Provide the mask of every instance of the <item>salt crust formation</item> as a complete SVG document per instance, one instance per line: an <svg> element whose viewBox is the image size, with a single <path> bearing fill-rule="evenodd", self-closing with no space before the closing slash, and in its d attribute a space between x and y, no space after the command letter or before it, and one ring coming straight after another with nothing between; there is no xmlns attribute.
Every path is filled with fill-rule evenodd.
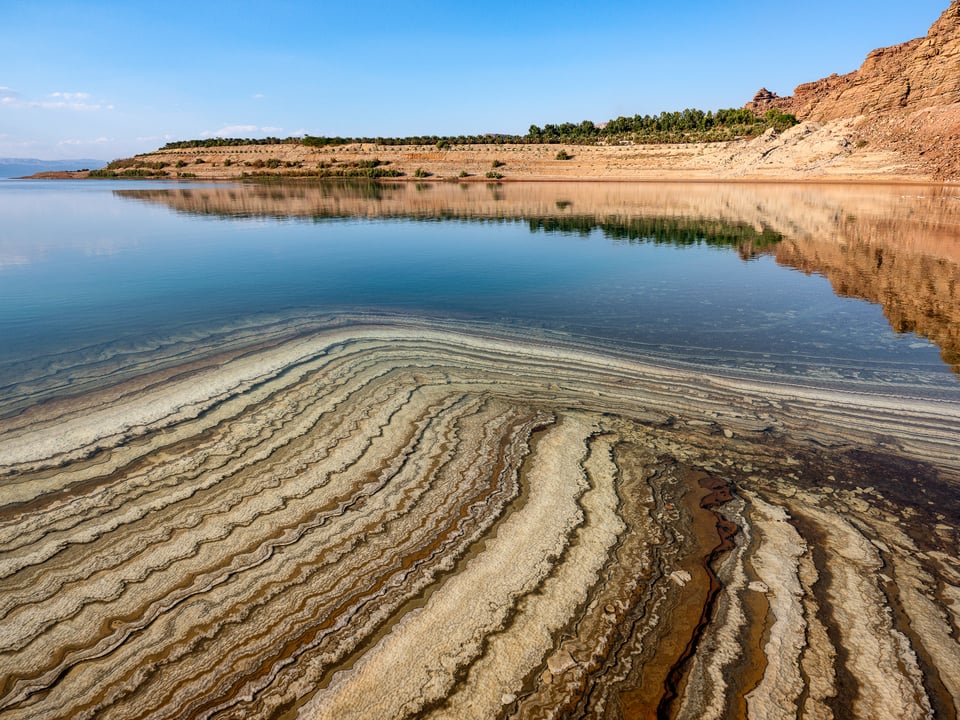
<svg viewBox="0 0 960 720"><path fill-rule="evenodd" d="M121 357L57 358L21 392L40 395L47 384L83 390L29 407L11 390L0 410L0 712L3 718L414 717L954 717L960 704L960 570L955 493L960 474L958 402L910 395L864 381L837 389L782 375L756 380L700 367L605 353L555 337L399 317L290 315L127 350ZM107 381L112 366L139 368L133 376Z"/></svg>

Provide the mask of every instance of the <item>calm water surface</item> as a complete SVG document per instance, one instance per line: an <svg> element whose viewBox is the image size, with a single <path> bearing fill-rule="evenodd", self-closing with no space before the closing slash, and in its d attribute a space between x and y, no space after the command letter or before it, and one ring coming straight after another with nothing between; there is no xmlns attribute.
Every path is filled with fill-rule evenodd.
<svg viewBox="0 0 960 720"><path fill-rule="evenodd" d="M958 261L957 199L879 188L836 191L793 188L777 193L747 186L701 186L697 189L618 186L592 189L574 185L341 187L191 186L149 183L0 181L0 372L12 383L24 363L77 349L148 340L184 330L291 311L371 310L488 321L568 333L602 344L724 365L843 377L868 373L881 381L917 383L947 392L955 392L956 284ZM925 293L935 299L913 307Z"/></svg>

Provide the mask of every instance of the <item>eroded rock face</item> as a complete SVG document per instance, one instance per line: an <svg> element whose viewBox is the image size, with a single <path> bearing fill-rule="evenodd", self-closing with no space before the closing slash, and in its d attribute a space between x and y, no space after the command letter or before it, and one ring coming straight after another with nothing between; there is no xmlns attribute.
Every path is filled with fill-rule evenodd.
<svg viewBox="0 0 960 720"><path fill-rule="evenodd" d="M957 179L960 169L955 158L960 140L960 2L954 0L925 36L897 45L872 51L858 70L844 75L835 75L797 86L792 96L781 97L763 88L747 106L761 113L772 107L794 114L798 119L821 122L865 116L870 122L862 127L861 139L921 160L923 165L938 179Z"/></svg>
<svg viewBox="0 0 960 720"><path fill-rule="evenodd" d="M764 88L759 91L749 106L761 111L773 106L794 114L801 120L825 121L877 113L888 110L915 109L949 105L960 102L960 2L955 0L930 29L927 36L897 45L872 51L858 70L844 75L835 75L798 86L791 97L780 97Z"/></svg>
<svg viewBox="0 0 960 720"><path fill-rule="evenodd" d="M764 87L759 90L755 95L752 101L745 106L760 114L773 107L780 107L778 103L786 99L780 97L777 93L771 91Z"/></svg>

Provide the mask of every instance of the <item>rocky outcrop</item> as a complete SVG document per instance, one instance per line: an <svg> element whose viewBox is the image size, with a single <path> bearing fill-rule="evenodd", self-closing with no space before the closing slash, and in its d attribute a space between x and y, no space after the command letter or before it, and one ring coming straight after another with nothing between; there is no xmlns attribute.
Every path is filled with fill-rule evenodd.
<svg viewBox="0 0 960 720"><path fill-rule="evenodd" d="M956 180L960 175L960 49L960 0L954 0L925 36L897 45L872 51L858 70L842 75L835 74L797 87L791 97L781 97L765 88L761 89L747 106L760 114L773 107L792 114L802 121L827 122L840 119L863 118L870 122L861 122L858 139L862 147L869 146L894 151L909 161L914 161L936 180Z"/></svg>
<svg viewBox="0 0 960 720"><path fill-rule="evenodd" d="M788 99L780 97L777 93L771 91L763 86L756 94L751 102L747 103L746 107L753 110L758 114L762 114L772 108L780 108L782 103Z"/></svg>
<svg viewBox="0 0 960 720"><path fill-rule="evenodd" d="M835 74L816 81L799 85L791 97L780 97L764 87L747 106L761 112L773 106L794 114L801 120L825 121L903 109L913 110L950 105L960 102L960 0L955 0L931 28L927 36L897 45L872 51L858 70L844 75Z"/></svg>

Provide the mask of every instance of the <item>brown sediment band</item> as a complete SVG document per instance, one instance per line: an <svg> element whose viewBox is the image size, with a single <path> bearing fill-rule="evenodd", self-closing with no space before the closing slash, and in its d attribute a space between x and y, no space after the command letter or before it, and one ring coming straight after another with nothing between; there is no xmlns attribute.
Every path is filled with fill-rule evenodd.
<svg viewBox="0 0 960 720"><path fill-rule="evenodd" d="M720 717L736 712L907 717L955 713L959 700L957 517L925 497L950 497L960 476L958 404L860 383L841 390L782 375L761 382L684 363L647 362L487 326L431 323L401 318L290 318L191 339L155 345L126 355L139 371L99 384L84 358L58 361L53 385L83 377L80 393L31 404L46 378L35 375L0 424L0 709L3 718L368 717L543 717L559 713L598 717ZM892 475L911 467L940 492L911 501L898 478L886 489L885 467ZM757 676L742 684L730 672L747 664Z"/></svg>
<svg viewBox="0 0 960 720"><path fill-rule="evenodd" d="M685 677L687 663L696 655L705 630L713 618L713 609L722 588L721 582L713 568L714 561L733 547L732 539L738 529L736 524L725 519L719 515L715 515L715 537L711 539L715 544L705 546L706 553L702 564L707 580L707 587L700 610L700 617L696 620L689 640L664 680L663 693L657 705L656 718L663 719L672 717L671 707L679 695L681 684ZM705 492L700 499L699 504L702 509L709 510L729 502L732 498L729 484L719 478L707 476L698 479L698 484Z"/></svg>

